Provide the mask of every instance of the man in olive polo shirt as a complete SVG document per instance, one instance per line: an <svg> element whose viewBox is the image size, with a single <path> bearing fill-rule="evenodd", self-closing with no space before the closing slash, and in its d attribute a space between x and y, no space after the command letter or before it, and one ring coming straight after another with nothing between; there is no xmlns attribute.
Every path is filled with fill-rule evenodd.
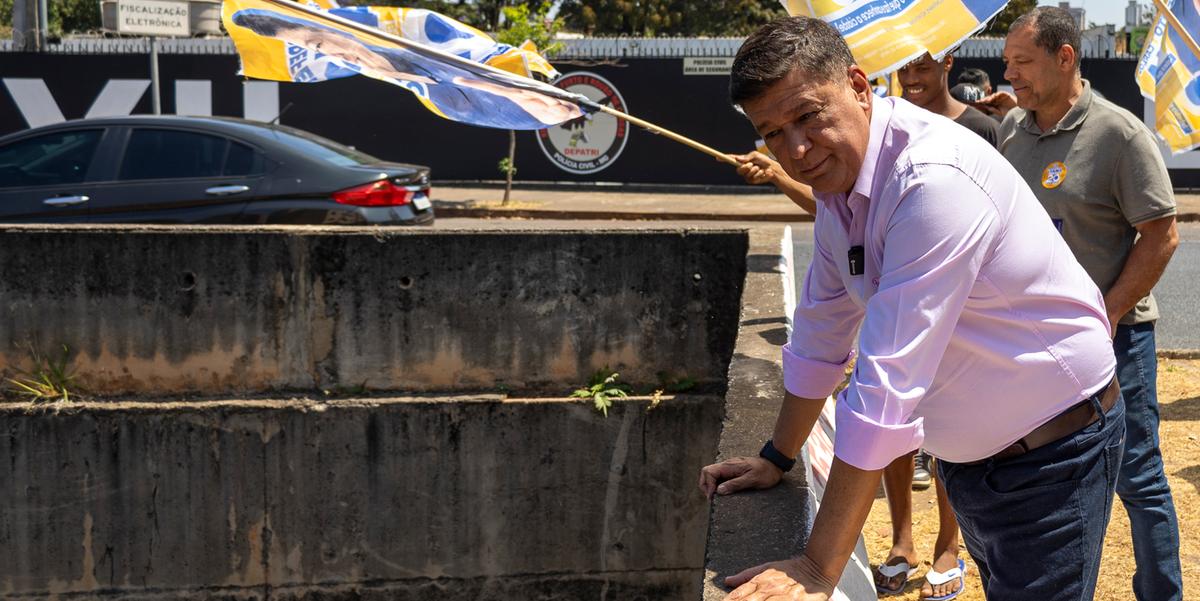
<svg viewBox="0 0 1200 601"><path fill-rule="evenodd" d="M1004 50L1005 76L1012 84L1016 95L992 94L981 105L1006 115L1000 129L1000 150L1029 184L1081 264L1103 292L1117 355L1117 375L1127 407L1125 453L1116 489L1130 517L1136 565L1133 586L1138 601L1166 601L1183 599L1177 518L1159 450L1154 324L1159 314L1151 292L1178 244L1172 186L1153 135L1134 115L1094 94L1079 72L1080 34L1072 17L1061 8L1039 7L1017 19L1011 26Z"/></svg>

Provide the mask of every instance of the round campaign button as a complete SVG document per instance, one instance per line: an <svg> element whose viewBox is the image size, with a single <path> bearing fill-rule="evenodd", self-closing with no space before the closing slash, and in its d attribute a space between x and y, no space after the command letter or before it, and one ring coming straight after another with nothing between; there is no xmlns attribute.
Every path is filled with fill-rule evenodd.
<svg viewBox="0 0 1200 601"><path fill-rule="evenodd" d="M1044 188L1049 189L1053 189L1062 184L1066 177L1067 173L1067 167L1063 162L1055 161L1046 166L1043 172L1041 182Z"/></svg>
<svg viewBox="0 0 1200 601"><path fill-rule="evenodd" d="M627 143L629 132L628 123L607 113L595 112L537 132L538 142L546 156L559 168L570 173L583 175L601 171L616 161ZM556 86L584 96L598 103L623 112L627 112L623 98L611 82L593 73L580 71L564 74L553 82Z"/></svg>

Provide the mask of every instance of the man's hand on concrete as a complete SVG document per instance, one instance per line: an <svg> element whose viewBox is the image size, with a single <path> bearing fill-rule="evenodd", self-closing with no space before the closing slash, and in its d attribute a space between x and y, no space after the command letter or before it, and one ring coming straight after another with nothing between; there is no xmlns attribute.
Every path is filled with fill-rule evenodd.
<svg viewBox="0 0 1200 601"><path fill-rule="evenodd" d="M794 559L769 563L746 570L736 575L726 578L725 583L736 589L727 597L725 601L826 601L832 596L836 583L829 582L806 556Z"/></svg>
<svg viewBox="0 0 1200 601"><path fill-rule="evenodd" d="M1010 111L1017 106L1017 101L1015 96L1008 92L1000 91L987 96L972 105L977 109L991 115L995 115L1003 117Z"/></svg>
<svg viewBox="0 0 1200 601"><path fill-rule="evenodd" d="M747 183L756 185L773 182L783 171L778 163L766 155L757 151L741 155L732 155L740 164L737 168L738 175L742 176Z"/></svg>
<svg viewBox="0 0 1200 601"><path fill-rule="evenodd" d="M747 489L765 489L775 486L781 480L783 471L767 460L760 457L737 457L702 468L700 472L699 487L709 499L714 493L724 495Z"/></svg>

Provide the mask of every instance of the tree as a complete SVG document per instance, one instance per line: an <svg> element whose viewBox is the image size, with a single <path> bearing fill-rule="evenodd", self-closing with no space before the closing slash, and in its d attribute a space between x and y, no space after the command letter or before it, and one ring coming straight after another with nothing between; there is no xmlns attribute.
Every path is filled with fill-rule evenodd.
<svg viewBox="0 0 1200 601"><path fill-rule="evenodd" d="M983 35L1000 36L1006 36L1012 23L1020 16L1030 11L1037 6L1037 0L1010 0L1008 4L984 31Z"/></svg>
<svg viewBox="0 0 1200 601"><path fill-rule="evenodd" d="M409 8L421 8L438 12L472 26L487 31L497 31L500 27L504 8L540 3L517 0L343 0L344 5L352 4L390 6L401 6Z"/></svg>
<svg viewBox="0 0 1200 601"><path fill-rule="evenodd" d="M58 0L49 3L49 28L53 36L65 33L71 33L96 31L102 28L100 9L100 2L93 0Z"/></svg>
<svg viewBox="0 0 1200 601"><path fill-rule="evenodd" d="M659 36L664 35L697 36L735 36L746 35L774 18L786 15L783 5L775 0L564 0L560 12L568 27L595 35Z"/></svg>
<svg viewBox="0 0 1200 601"><path fill-rule="evenodd" d="M527 41L532 42L543 56L549 58L558 53L564 46L554 38L563 25L561 18L549 19L548 14L552 6L551 0L541 0L531 9L529 2L503 8L504 26L496 29L496 41L516 47L523 45ZM507 205L510 201L513 178L516 171L515 159L516 131L509 130L508 156L500 162L500 170L505 174L506 182L502 205Z"/></svg>

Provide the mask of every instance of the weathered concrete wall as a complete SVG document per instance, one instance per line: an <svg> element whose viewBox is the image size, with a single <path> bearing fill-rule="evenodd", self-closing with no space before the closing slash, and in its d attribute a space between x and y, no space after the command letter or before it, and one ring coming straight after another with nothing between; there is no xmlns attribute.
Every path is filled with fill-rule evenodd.
<svg viewBox="0 0 1200 601"><path fill-rule="evenodd" d="M368 401L242 401L187 403L94 403L57 413L7 406L0 409L0 555L0 595L6 599L97 594L121 598L338 599L697 599L704 560L707 503L694 487L696 470L715 455L722 409L719 396L670 397L650 411L643 400L617 403L606 418L584 403L561 401L514 401L491 397L375 399Z"/></svg>
<svg viewBox="0 0 1200 601"><path fill-rule="evenodd" d="M412 391L545 390L561 394L605 366L620 371L625 382L654 384L660 370L722 386L736 331L746 246L745 232L689 231L444 232L440 231L281 229L5 226L0 239L0 372L27 360L30 340L47 352L67 344L82 385L97 394L217 394L366 385L371 389Z"/></svg>
<svg viewBox="0 0 1200 601"><path fill-rule="evenodd" d="M68 344L73 368L91 394L135 394L49 409L0 402L0 598L230 599L480 599L696 599L701 592L708 504L695 489L695 473L716 455L728 361L733 351L746 257L745 232L590 232L527 233L309 229L10 227L0 230L0 372L28 361L28 342L46 353ZM477 394L502 388L564 394L607 365L639 387L653 386L662 370L698 381L697 395L666 399L650 411L647 399L618 402L604 419L589 403ZM409 397L330 401L317 390L365 384L371 389L402 391ZM186 400L193 393L236 400Z"/></svg>

